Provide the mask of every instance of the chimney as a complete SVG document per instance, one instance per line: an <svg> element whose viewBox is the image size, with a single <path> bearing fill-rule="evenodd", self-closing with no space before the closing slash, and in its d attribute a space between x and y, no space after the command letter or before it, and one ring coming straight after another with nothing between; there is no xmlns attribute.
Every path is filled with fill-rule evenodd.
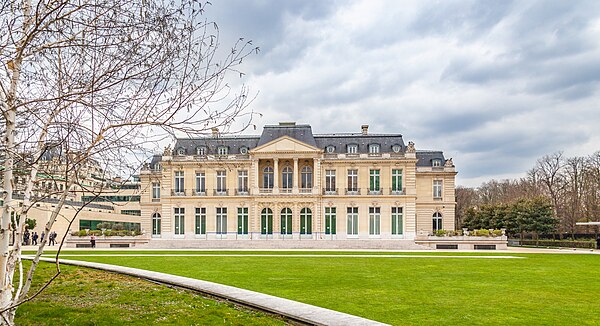
<svg viewBox="0 0 600 326"><path fill-rule="evenodd" d="M361 127L362 131L362 135L367 135L368 133L368 127L370 126L366 125L362 125Z"/></svg>
<svg viewBox="0 0 600 326"><path fill-rule="evenodd" d="M212 128L211 129L213 138L214 137L218 137L219 132L218 128L214 127Z"/></svg>

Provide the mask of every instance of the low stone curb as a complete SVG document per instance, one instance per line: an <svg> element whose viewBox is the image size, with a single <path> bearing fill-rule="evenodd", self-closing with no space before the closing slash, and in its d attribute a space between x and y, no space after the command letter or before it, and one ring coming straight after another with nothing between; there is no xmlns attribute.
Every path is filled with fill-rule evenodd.
<svg viewBox="0 0 600 326"><path fill-rule="evenodd" d="M229 300L237 303L256 308L309 324L314 325L387 325L379 322L348 314L295 301L248 290L201 280L156 272L133 268L100 263L60 259L61 264L80 266L113 272L142 278L193 290ZM41 261L50 262L55 262L55 258L40 258ZM24 255L24 259L32 259Z"/></svg>

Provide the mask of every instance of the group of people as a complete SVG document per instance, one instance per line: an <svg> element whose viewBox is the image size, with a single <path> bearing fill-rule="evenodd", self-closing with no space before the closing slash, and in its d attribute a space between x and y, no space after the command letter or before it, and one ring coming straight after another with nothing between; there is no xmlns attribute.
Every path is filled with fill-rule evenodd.
<svg viewBox="0 0 600 326"><path fill-rule="evenodd" d="M23 245L38 245L38 238L40 241L40 243L44 241L45 237L45 233L43 230L40 237L37 232L33 232L33 236L32 234L31 236L29 230L25 230L23 237ZM51 231L53 232L50 232L48 237L49 245L53 247L56 243L57 234L55 231ZM31 238L31 244L30 241L30 236Z"/></svg>

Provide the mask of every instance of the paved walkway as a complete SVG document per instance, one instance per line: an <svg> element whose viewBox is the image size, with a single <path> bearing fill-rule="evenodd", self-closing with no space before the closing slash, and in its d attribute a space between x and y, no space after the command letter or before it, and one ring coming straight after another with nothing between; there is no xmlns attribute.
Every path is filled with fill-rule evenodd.
<svg viewBox="0 0 600 326"><path fill-rule="evenodd" d="M138 277L176 286L194 290L245 305L287 317L291 319L313 325L388 325L360 317L290 300L261 293L206 281L156 272L139 269L106 264L72 260L60 259L60 263L71 265L93 268ZM55 262L53 258L41 258L42 261Z"/></svg>

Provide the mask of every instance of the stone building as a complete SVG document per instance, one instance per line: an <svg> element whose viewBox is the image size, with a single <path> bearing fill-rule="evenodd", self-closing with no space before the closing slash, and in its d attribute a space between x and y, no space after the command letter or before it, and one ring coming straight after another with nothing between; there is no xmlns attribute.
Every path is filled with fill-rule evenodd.
<svg viewBox="0 0 600 326"><path fill-rule="evenodd" d="M187 246L207 240L235 240L239 243L249 244L261 240L287 240L301 242L308 247L329 243L344 244L348 240L391 243L398 242L413 242L417 233L431 233L438 229L455 230L455 169L451 159L446 159L441 151L418 151L412 142L405 143L401 134L371 134L365 124L360 133L313 134L310 125L291 123L265 126L260 136L224 136L213 130L213 136L191 139L177 139L173 149L167 148L163 154L155 156L140 173L141 184L140 205L142 230L151 235L150 245L160 247L160 241L176 247L178 242Z"/></svg>

